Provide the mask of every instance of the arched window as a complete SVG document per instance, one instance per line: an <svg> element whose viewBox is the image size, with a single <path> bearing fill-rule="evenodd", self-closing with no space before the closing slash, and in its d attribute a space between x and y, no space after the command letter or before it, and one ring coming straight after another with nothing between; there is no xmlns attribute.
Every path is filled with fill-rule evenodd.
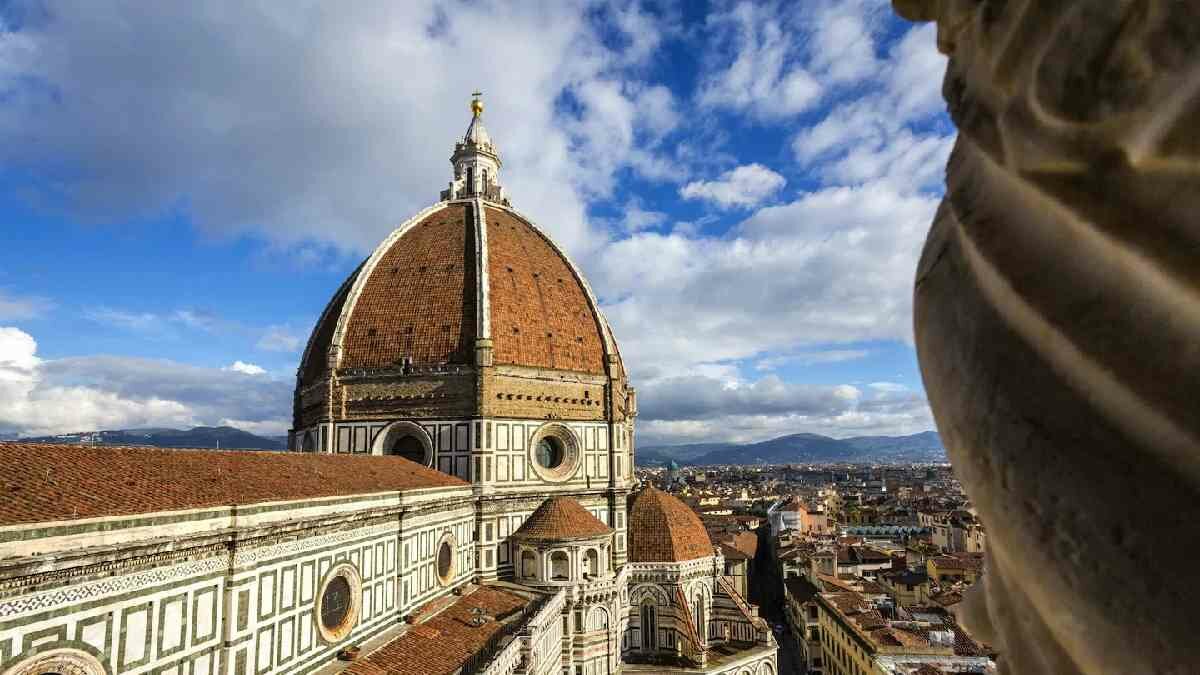
<svg viewBox="0 0 1200 675"><path fill-rule="evenodd" d="M598 576L600 567L599 560L599 555L596 549L588 549L586 555L586 564L587 574L592 577Z"/></svg>
<svg viewBox="0 0 1200 675"><path fill-rule="evenodd" d="M657 634L656 615L656 608L648 598L641 606L640 619L640 623L642 638L642 645L643 649L655 649L657 645L656 632Z"/></svg>
<svg viewBox="0 0 1200 675"><path fill-rule="evenodd" d="M694 600L694 606L693 611L696 628L696 633L699 639L703 642L707 639L706 629L704 597L702 593L697 593Z"/></svg>
<svg viewBox="0 0 1200 675"><path fill-rule="evenodd" d="M488 183L488 172L486 168L482 168L481 171L481 184L482 189L486 190Z"/></svg>
<svg viewBox="0 0 1200 675"><path fill-rule="evenodd" d="M551 579L556 580L565 580L569 579L569 560L567 554L562 551L557 551L551 554Z"/></svg>
<svg viewBox="0 0 1200 675"><path fill-rule="evenodd" d="M537 576L536 569L536 556L532 551L526 550L522 552L520 561L521 571L521 576L527 578L533 578Z"/></svg>
<svg viewBox="0 0 1200 675"><path fill-rule="evenodd" d="M412 435L403 435L393 440L390 445L386 450L387 454L397 455L414 462L424 465L426 462L426 455L424 446L419 439Z"/></svg>

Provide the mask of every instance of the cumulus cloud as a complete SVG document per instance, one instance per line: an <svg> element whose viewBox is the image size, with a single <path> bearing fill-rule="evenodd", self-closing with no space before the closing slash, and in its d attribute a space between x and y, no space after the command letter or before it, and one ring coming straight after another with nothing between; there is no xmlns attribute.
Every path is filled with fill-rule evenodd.
<svg viewBox="0 0 1200 675"><path fill-rule="evenodd" d="M939 199L933 196L905 194L878 180L861 186L828 188L804 194L790 203L763 208L748 217L727 237L711 237L643 232L612 244L591 271L598 285L609 293L604 307L635 378L643 376L643 363L659 370L687 372L697 364L755 358L761 354L874 340L911 340L911 283L920 246Z"/></svg>
<svg viewBox="0 0 1200 675"><path fill-rule="evenodd" d="M641 81L637 70L668 33L638 2L622 3L611 12L595 12L588 2L459 4L451 12L433 2L356 2L345 7L319 4L284 8L266 1L227 6L204 2L155 3L130 11L115 0L76 5L48 0L44 11L14 31L0 25L0 162L40 175L77 218L95 221L118 221L182 210L209 233L257 233L285 245L319 241L360 252L371 248L406 216L435 201L450 172L445 159L468 122L467 97L473 88L486 84L487 121L505 159L505 181L513 197L571 250L579 252L604 240L586 218L586 197L610 190L612 172L628 166L661 171L649 139L660 138L678 124L669 90Z"/></svg>
<svg viewBox="0 0 1200 675"><path fill-rule="evenodd" d="M780 18L789 15L775 6L742 1L726 12L720 11L710 14L708 21L717 41L711 48L715 57L708 73L699 90L698 99L701 105L748 111L762 118L776 118L796 114L813 106L821 98L822 86L810 72L804 68L796 36L788 31Z"/></svg>
<svg viewBox="0 0 1200 675"><path fill-rule="evenodd" d="M679 193L684 199L697 199L710 201L724 208L735 207L748 207L757 205L778 191L787 182L781 175L758 163L754 163L735 168L722 174L717 181L694 181L682 187Z"/></svg>
<svg viewBox="0 0 1200 675"><path fill-rule="evenodd" d="M223 370L231 371L253 376L265 375L267 371L258 365L237 360L232 364L224 368Z"/></svg>
<svg viewBox="0 0 1200 675"><path fill-rule="evenodd" d="M836 437L860 435L913 433L930 429L933 421L927 403L922 393L905 388L856 387L849 385L826 386L789 384L774 376L767 376L757 381L735 386L713 378L691 376L662 379L642 388L638 401L646 401L639 412L639 439L641 444L726 441L753 442L799 431L825 434Z"/></svg>
<svg viewBox="0 0 1200 675"><path fill-rule="evenodd" d="M946 60L934 48L937 28L930 24L912 28L892 47L888 58L867 81L872 85L868 94L839 102L819 122L796 133L791 144L794 155L802 166L817 169L820 180L828 184L855 184L873 180L887 180L900 190L911 191L938 189L942 183L943 171L955 138L952 128L929 122L942 111L941 82Z"/></svg>
<svg viewBox="0 0 1200 675"><path fill-rule="evenodd" d="M242 420L259 428L285 432L289 425L287 417L291 399L291 384L258 374L190 366L170 361L109 356L95 356L45 360L37 356L37 342L31 335L13 327L0 328L0 434L33 436L106 429L148 427L186 427L218 424L223 420Z"/></svg>

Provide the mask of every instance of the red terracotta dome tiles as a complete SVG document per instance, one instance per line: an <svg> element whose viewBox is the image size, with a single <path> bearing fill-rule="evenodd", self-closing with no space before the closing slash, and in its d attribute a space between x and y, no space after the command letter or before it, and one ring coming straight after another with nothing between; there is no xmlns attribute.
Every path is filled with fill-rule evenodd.
<svg viewBox="0 0 1200 675"><path fill-rule="evenodd" d="M476 322L474 256L466 252L474 246L471 207L466 204L451 204L413 225L383 254L365 284L348 320L342 345L341 368L377 368L398 365L407 357L415 364L472 363Z"/></svg>

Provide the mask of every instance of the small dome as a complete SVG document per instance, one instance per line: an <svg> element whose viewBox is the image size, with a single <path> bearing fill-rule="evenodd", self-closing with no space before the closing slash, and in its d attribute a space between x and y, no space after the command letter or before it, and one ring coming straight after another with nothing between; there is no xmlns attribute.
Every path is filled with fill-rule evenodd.
<svg viewBox="0 0 1200 675"><path fill-rule="evenodd" d="M609 535L614 531L588 511L574 499L567 497L553 497L546 500L539 506L512 536L529 541L553 541L575 539L592 539Z"/></svg>
<svg viewBox="0 0 1200 675"><path fill-rule="evenodd" d="M629 561L634 562L681 562L714 555L713 545L703 524L695 512L674 496L652 487L647 487L632 497L629 508Z"/></svg>

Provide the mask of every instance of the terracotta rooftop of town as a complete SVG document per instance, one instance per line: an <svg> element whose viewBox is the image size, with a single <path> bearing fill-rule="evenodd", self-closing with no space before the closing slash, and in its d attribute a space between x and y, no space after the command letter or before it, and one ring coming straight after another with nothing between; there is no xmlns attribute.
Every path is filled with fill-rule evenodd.
<svg viewBox="0 0 1200 675"><path fill-rule="evenodd" d="M713 545L703 524L697 514L675 497L656 488L648 486L632 497L629 508L629 561L634 562L680 562L714 555Z"/></svg>
<svg viewBox="0 0 1200 675"><path fill-rule="evenodd" d="M531 601L523 597L497 588L480 587L461 598L429 620L410 627L407 632L353 663L342 672L351 675L450 675L457 672L505 626L502 619L524 608ZM479 608L491 619L478 626L472 625L473 609Z"/></svg>
<svg viewBox="0 0 1200 675"><path fill-rule="evenodd" d="M466 486L465 482L398 457L152 448L11 443L0 443L0 466L6 467L0 482L0 525L67 520L394 491L449 486Z"/></svg>
<svg viewBox="0 0 1200 675"><path fill-rule="evenodd" d="M356 270L334 296L314 330L301 367L302 387L317 381L327 373L329 347L341 337L339 369L395 368L406 360L417 366L473 363L477 326L478 281L474 207L471 202L458 201L441 204L397 236L389 237L363 266ZM604 323L568 261L550 240L528 222L505 209L485 205L488 301L494 363L602 374L605 370Z"/></svg>
<svg viewBox="0 0 1200 675"><path fill-rule="evenodd" d="M529 540L539 541L595 538L609 535L614 531L602 522L575 500L568 497L559 496L547 499L529 516L513 536Z"/></svg>

